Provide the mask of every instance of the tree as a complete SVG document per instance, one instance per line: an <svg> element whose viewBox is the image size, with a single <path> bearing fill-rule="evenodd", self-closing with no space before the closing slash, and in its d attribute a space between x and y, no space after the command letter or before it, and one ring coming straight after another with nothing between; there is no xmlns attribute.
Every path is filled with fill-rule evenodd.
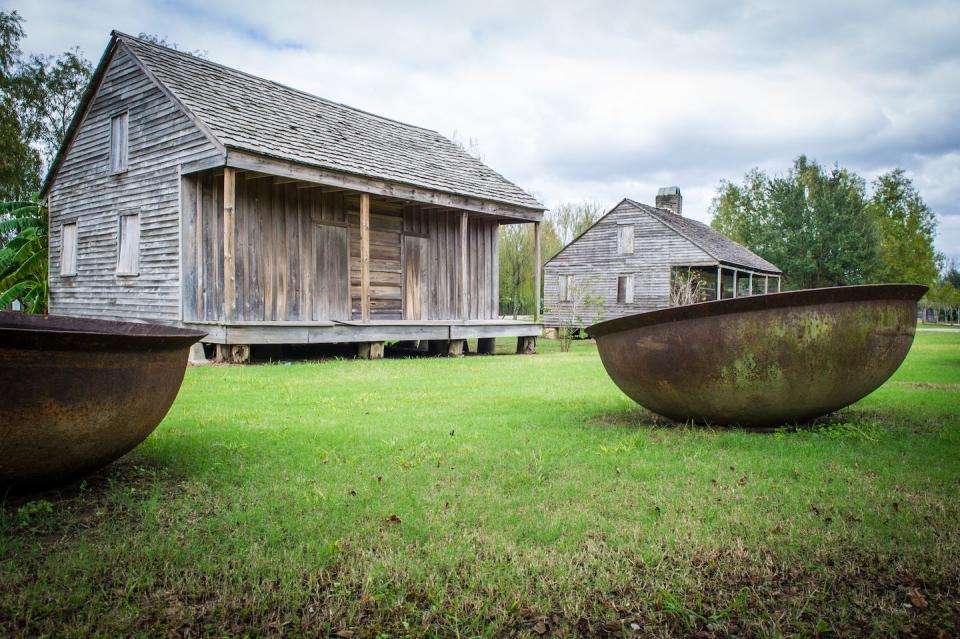
<svg viewBox="0 0 960 639"><path fill-rule="evenodd" d="M877 221L865 211L865 182L854 173L838 166L828 171L816 162L800 155L786 175L770 177L756 168L746 174L742 186L723 181L711 206L713 217L712 226L783 269L788 288L807 288L867 283L874 279L879 268Z"/></svg>
<svg viewBox="0 0 960 639"><path fill-rule="evenodd" d="M48 272L47 251L48 229L46 208L36 199L31 201L3 202L0 206L0 234L13 236L0 250L0 308L5 307L15 300L19 300L27 312L46 313Z"/></svg>
<svg viewBox="0 0 960 639"><path fill-rule="evenodd" d="M34 55L22 66L21 75L23 84L22 111L30 126L31 138L41 147L44 166L49 167L66 136L67 131L92 74L92 66L79 49L75 48L57 57Z"/></svg>
<svg viewBox="0 0 960 639"><path fill-rule="evenodd" d="M22 19L16 11L0 12L0 199L4 200L24 198L39 188L41 165L40 153L31 146L32 132L22 117L22 97L30 88L20 73L21 50L19 44L24 35Z"/></svg>
<svg viewBox="0 0 960 639"><path fill-rule="evenodd" d="M874 193L867 205L867 211L876 222L879 232L880 280L888 282L905 282L931 285L938 278L942 259L933 246L937 222L934 213L925 203L902 168L897 168L879 177L874 183Z"/></svg>
<svg viewBox="0 0 960 639"><path fill-rule="evenodd" d="M947 264L944 274L943 279L959 290L960 290L960 271L957 266L957 262L955 259L951 259Z"/></svg>
<svg viewBox="0 0 960 639"><path fill-rule="evenodd" d="M500 226L499 245L499 283L501 312L511 314L516 318L519 314L532 311L533 301L533 264L534 258L532 225L527 224L510 224Z"/></svg>
<svg viewBox="0 0 960 639"><path fill-rule="evenodd" d="M59 148L91 74L91 65L77 48L56 57L34 55L24 61L19 44L24 35L21 18L17 12L0 12L0 200L23 200L39 189L41 174Z"/></svg>
<svg viewBox="0 0 960 639"><path fill-rule="evenodd" d="M547 213L546 220L553 228L560 241L560 248L568 244L596 222L603 213L603 208L599 203L592 201L563 203Z"/></svg>

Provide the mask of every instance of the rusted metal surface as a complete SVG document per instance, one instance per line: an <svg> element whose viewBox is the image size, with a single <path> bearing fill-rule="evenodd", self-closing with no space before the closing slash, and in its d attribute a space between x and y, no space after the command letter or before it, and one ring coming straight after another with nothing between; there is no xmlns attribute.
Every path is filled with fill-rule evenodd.
<svg viewBox="0 0 960 639"><path fill-rule="evenodd" d="M206 334L202 332L158 325L0 312L0 485L22 488L48 484L75 477L115 460L143 441L163 419L177 394L183 378L190 346Z"/></svg>
<svg viewBox="0 0 960 639"><path fill-rule="evenodd" d="M674 420L749 427L765 427L802 422L832 412L857 401L884 383L902 363L912 343L916 328L916 304L928 288L919 285L891 284L804 290L709 302L643 313L598 323L586 329L596 340L605 369L623 392L646 408Z"/></svg>

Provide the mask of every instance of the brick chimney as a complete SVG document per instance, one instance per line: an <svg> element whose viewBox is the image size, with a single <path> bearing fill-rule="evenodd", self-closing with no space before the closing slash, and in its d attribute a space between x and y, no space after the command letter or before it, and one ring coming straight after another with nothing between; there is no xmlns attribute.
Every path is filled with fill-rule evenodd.
<svg viewBox="0 0 960 639"><path fill-rule="evenodd" d="M656 198L655 207L668 210L679 216L682 216L682 198L679 187L673 186L671 187L663 187L659 189Z"/></svg>

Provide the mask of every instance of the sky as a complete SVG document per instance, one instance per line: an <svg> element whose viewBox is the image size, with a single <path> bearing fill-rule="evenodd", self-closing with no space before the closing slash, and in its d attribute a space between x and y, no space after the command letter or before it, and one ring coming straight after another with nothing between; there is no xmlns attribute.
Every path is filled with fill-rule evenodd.
<svg viewBox="0 0 960 639"><path fill-rule="evenodd" d="M430 128L468 143L473 139L486 163L552 208L562 202L592 200L609 207L625 197L652 204L658 186L680 186L685 215L708 223L710 202L722 180L739 181L754 166L772 173L785 172L798 154L853 169L869 181L895 167L904 168L939 219L938 250L960 261L960 2L818 1L797 3L717 2L404 2L348 2L230 1L34 0L0 5L25 17L25 52L54 54L77 45L95 63L103 52L111 30L156 34L186 50L201 50L212 60L375 113Z"/></svg>

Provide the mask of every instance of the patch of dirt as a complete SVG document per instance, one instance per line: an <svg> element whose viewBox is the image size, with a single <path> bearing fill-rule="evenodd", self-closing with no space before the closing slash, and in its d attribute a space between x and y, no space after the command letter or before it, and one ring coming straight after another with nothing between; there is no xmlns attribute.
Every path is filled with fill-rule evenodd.
<svg viewBox="0 0 960 639"><path fill-rule="evenodd" d="M628 427L671 426L677 425L677 423L649 411L638 406L622 412L595 415L589 418L590 423L607 427Z"/></svg>
<svg viewBox="0 0 960 639"><path fill-rule="evenodd" d="M117 498L118 489L136 501L157 490L171 493L178 480L166 467L139 459L123 458L91 474L64 485L24 494L7 494L0 504L0 531L14 534L19 538L45 547L58 542L70 533L90 528L105 522L115 522L120 518L128 518L130 514Z"/></svg>
<svg viewBox="0 0 960 639"><path fill-rule="evenodd" d="M947 384L924 382L910 382L894 381L889 383L897 387L904 388L947 391L950 392L960 392L960 384Z"/></svg>

